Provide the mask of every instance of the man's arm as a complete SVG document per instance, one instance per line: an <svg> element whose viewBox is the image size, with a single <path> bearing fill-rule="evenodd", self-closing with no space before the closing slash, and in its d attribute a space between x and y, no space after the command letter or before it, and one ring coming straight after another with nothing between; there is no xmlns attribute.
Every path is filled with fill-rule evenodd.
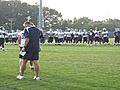
<svg viewBox="0 0 120 90"><path fill-rule="evenodd" d="M29 33L25 28L24 33L25 39L25 43L23 48L22 51L25 51L25 49L27 46L29 42Z"/></svg>
<svg viewBox="0 0 120 90"><path fill-rule="evenodd" d="M26 38L24 47L28 47L27 46L29 42L29 38Z"/></svg>
<svg viewBox="0 0 120 90"><path fill-rule="evenodd" d="M22 36L18 35L18 43L20 46L21 42L21 37Z"/></svg>
<svg viewBox="0 0 120 90"><path fill-rule="evenodd" d="M22 49L23 53L24 52L29 42L29 38L26 38L24 47Z"/></svg>
<svg viewBox="0 0 120 90"><path fill-rule="evenodd" d="M43 38L43 33L44 32L40 31L40 38Z"/></svg>

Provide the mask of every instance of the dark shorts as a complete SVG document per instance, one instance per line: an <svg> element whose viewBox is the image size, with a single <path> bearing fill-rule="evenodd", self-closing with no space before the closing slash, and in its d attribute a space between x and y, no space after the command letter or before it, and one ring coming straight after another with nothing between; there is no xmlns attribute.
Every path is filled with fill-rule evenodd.
<svg viewBox="0 0 120 90"><path fill-rule="evenodd" d="M99 38L99 41L102 42L104 40L101 38Z"/></svg>
<svg viewBox="0 0 120 90"><path fill-rule="evenodd" d="M83 37L83 42L87 42L87 37Z"/></svg>
<svg viewBox="0 0 120 90"><path fill-rule="evenodd" d="M6 43L10 42L9 41L9 39L7 38L5 38Z"/></svg>
<svg viewBox="0 0 120 90"><path fill-rule="evenodd" d="M17 38L12 38L12 42L16 42L17 40Z"/></svg>
<svg viewBox="0 0 120 90"><path fill-rule="evenodd" d="M53 41L53 37L49 37L48 39L48 43L52 43Z"/></svg>
<svg viewBox="0 0 120 90"><path fill-rule="evenodd" d="M82 36L79 36L78 39L78 41L82 42Z"/></svg>
<svg viewBox="0 0 120 90"><path fill-rule="evenodd" d="M29 60L31 61L35 60L39 60L39 52L26 52L25 56L23 56L24 61L25 60Z"/></svg>
<svg viewBox="0 0 120 90"><path fill-rule="evenodd" d="M115 43L117 43L118 42L119 44L120 38L116 36L115 39Z"/></svg>
<svg viewBox="0 0 120 90"><path fill-rule="evenodd" d="M104 37L103 39L103 43L107 42L108 44L109 41L107 37Z"/></svg>
<svg viewBox="0 0 120 90"><path fill-rule="evenodd" d="M58 37L55 37L55 43L58 43L59 41Z"/></svg>
<svg viewBox="0 0 120 90"><path fill-rule="evenodd" d="M93 41L95 39L93 37L89 37L88 41Z"/></svg>
<svg viewBox="0 0 120 90"><path fill-rule="evenodd" d="M66 42L71 41L71 37L67 37L66 40Z"/></svg>
<svg viewBox="0 0 120 90"><path fill-rule="evenodd" d="M60 37L59 42L63 42L64 41L62 37L61 39Z"/></svg>
<svg viewBox="0 0 120 90"><path fill-rule="evenodd" d="M95 42L99 42L100 38L99 40L99 37L95 37Z"/></svg>
<svg viewBox="0 0 120 90"><path fill-rule="evenodd" d="M44 37L42 38L41 39L41 43L45 43L45 37Z"/></svg>
<svg viewBox="0 0 120 90"><path fill-rule="evenodd" d="M4 38L0 38L0 46L4 44Z"/></svg>
<svg viewBox="0 0 120 90"><path fill-rule="evenodd" d="M74 39L74 43L77 43L78 38L76 36Z"/></svg>

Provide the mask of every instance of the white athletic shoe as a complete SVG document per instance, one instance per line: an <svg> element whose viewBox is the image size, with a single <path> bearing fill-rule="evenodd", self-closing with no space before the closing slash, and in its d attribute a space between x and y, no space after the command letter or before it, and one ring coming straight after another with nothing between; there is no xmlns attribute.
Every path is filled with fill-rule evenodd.
<svg viewBox="0 0 120 90"><path fill-rule="evenodd" d="M2 51L8 51L6 49L2 48Z"/></svg>
<svg viewBox="0 0 120 90"><path fill-rule="evenodd" d="M40 80L40 77L33 76L35 77L32 79L36 80Z"/></svg>
<svg viewBox="0 0 120 90"><path fill-rule="evenodd" d="M33 72L34 70L34 66L30 66L30 68Z"/></svg>
<svg viewBox="0 0 120 90"><path fill-rule="evenodd" d="M24 79L24 76L18 75L16 78L20 80Z"/></svg>
<svg viewBox="0 0 120 90"><path fill-rule="evenodd" d="M0 47L1 51L2 49L2 47Z"/></svg>

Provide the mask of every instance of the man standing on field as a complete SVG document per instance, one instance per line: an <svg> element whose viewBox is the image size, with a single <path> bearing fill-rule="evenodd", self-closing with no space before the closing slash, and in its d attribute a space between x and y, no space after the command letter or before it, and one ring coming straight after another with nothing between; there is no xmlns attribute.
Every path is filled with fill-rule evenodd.
<svg viewBox="0 0 120 90"><path fill-rule="evenodd" d="M24 35L25 27L24 30L23 30L19 33L18 34L18 43L20 48L20 52L24 46L25 42L25 36ZM21 67L23 59L23 56L20 54L19 53L20 63L19 61L20 67L20 73L21 71ZM34 67L32 62L30 60L30 69L33 70L34 70Z"/></svg>
<svg viewBox="0 0 120 90"><path fill-rule="evenodd" d="M23 52L26 52L24 56L23 57L22 69L20 75L17 76L17 78L21 80L22 79L24 78L24 72L26 68L26 64L28 60L32 61L34 64L35 70L35 74L34 79L36 80L40 80L39 73L39 63L38 65L39 55L40 49L39 45L39 41L40 37L42 38L43 37L42 30L41 32L38 28L34 27L31 27L29 26L31 26L31 23L29 22L25 22L24 25L31 28L26 29L28 30L25 30L24 34L26 39L25 40L25 44L23 48L22 49Z"/></svg>

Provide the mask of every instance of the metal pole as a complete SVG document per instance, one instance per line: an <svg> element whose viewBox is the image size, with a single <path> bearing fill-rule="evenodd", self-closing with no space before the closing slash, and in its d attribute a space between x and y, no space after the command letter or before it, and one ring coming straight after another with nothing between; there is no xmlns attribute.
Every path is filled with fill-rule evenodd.
<svg viewBox="0 0 120 90"><path fill-rule="evenodd" d="M42 11L43 13L42 6L42 0L40 0L39 11L39 29L42 29Z"/></svg>
<svg viewBox="0 0 120 90"><path fill-rule="evenodd" d="M11 19L11 31L12 29L13 24L12 26L13 23L13 19Z"/></svg>

